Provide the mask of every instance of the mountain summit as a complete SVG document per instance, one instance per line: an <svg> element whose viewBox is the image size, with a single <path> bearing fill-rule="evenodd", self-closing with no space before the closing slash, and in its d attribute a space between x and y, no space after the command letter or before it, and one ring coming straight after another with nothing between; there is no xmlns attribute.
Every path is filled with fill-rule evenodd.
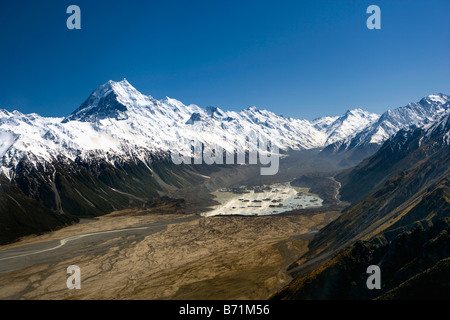
<svg viewBox="0 0 450 320"><path fill-rule="evenodd" d="M94 121L107 118L114 118L117 120L122 120L128 118L125 112L131 108L147 107L153 104L151 97L143 95L138 91L125 79L123 81L117 82L111 80L97 88L82 105L62 122L66 122L75 120L80 121Z"/></svg>
<svg viewBox="0 0 450 320"><path fill-rule="evenodd" d="M394 135L400 130L413 125L420 127L435 121L450 111L450 97L441 93L436 95L430 95L422 99L418 102L409 103L408 105L391 110L385 112L374 122L354 134L349 134L346 138L336 141L325 148L324 153L343 152L350 152L355 155L358 154L361 159L372 154L388 139Z"/></svg>

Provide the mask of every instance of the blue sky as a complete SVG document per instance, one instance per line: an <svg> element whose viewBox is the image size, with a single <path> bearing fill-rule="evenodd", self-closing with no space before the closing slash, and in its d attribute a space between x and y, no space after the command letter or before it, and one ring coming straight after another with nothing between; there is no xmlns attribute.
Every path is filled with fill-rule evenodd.
<svg viewBox="0 0 450 320"><path fill-rule="evenodd" d="M118 81L125 78L140 91L159 99L169 96L187 104L212 105L228 110L239 110L255 105L285 116L310 119L325 115L339 115L352 108L361 108L378 113L418 100L426 95L440 92L450 94L450 0L417 1L409 0L333 0L287 1L207 0L116 1L112 0L30 1L0 1L0 108L28 113L35 112L45 116L66 116L77 108L96 87L111 79ZM66 8L74 3L81 8L81 30L68 30ZM381 8L381 30L368 30L366 9L373 3Z"/></svg>

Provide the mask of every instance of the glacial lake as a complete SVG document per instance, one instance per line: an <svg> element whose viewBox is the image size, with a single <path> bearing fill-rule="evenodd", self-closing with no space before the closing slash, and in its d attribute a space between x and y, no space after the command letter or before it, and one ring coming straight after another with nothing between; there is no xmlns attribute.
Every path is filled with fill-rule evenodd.
<svg viewBox="0 0 450 320"><path fill-rule="evenodd" d="M254 216L273 215L296 209L302 209L322 206L323 200L316 195L309 193L309 188L294 187L287 183L266 186L231 188L221 189L212 193L220 204L210 208L213 210L201 214L204 216L230 215L249 215Z"/></svg>

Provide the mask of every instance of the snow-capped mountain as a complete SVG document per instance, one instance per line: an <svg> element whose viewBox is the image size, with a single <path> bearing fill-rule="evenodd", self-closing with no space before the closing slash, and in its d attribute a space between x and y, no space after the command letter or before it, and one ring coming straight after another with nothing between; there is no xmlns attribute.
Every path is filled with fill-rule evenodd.
<svg viewBox="0 0 450 320"><path fill-rule="evenodd" d="M363 156L369 155L378 149L386 140L394 135L400 130L412 126L420 127L433 122L449 112L450 108L450 97L443 94L431 95L422 99L418 102L411 103L402 107L387 111L380 116L378 120L372 123L358 132L349 135L345 138L337 141L331 144L325 148L324 152L341 152L346 151L361 152Z"/></svg>
<svg viewBox="0 0 450 320"><path fill-rule="evenodd" d="M314 126L320 130L322 130L328 135L325 145L328 145L340 140L344 139L357 133L364 129L369 125L375 122L379 119L379 115L374 114L360 109L355 109L353 110L349 110L343 115L339 117L325 117L316 119L312 122Z"/></svg>
<svg viewBox="0 0 450 320"><path fill-rule="evenodd" d="M3 168L13 168L25 156L38 162L50 162L60 156L73 160L78 157L85 159L93 155L103 158L113 155L128 158L138 158L143 161L150 154L182 151L189 147L186 141L197 140L207 145L217 143L230 152L235 146L245 149L246 139L252 132L265 137L283 150L293 149L297 150L323 147L328 144L357 133L371 123L377 120L379 116L358 109L350 111L340 117L326 117L312 121L288 118L277 115L269 111L251 107L239 112L222 110L216 107L201 108L195 105L186 105L174 99L168 98L157 100L136 90L128 81L124 80L119 82L109 81L95 90L83 104L66 118L45 118L36 114L24 115L17 111L9 112L4 110L0 111L0 132L1 136L0 155ZM224 135L228 141L223 140Z"/></svg>
<svg viewBox="0 0 450 320"><path fill-rule="evenodd" d="M195 105L185 105L176 99L168 98L158 100L149 95L145 95L136 90L126 79L119 82L110 81L97 88L82 105L66 118L54 118L42 117L36 114L25 115L17 111L11 112L0 110L0 148L1 166L4 173L13 168L25 157L34 163L51 162L61 156L73 161L78 158L92 160L92 156L104 159L119 157L126 159L137 159L146 162L151 155L179 152L190 148L189 141L196 140L206 145L217 144L229 151L246 148L246 138L254 133L264 137L284 151L317 148L325 148L325 152L345 151L370 147L372 154L387 139L403 128L411 125L422 126L433 121L449 110L450 98L443 94L431 95L418 102L386 112L380 116L359 109L349 110L342 116L324 117L312 121L282 117L266 110L250 107L239 112L222 110L216 107L201 108Z"/></svg>

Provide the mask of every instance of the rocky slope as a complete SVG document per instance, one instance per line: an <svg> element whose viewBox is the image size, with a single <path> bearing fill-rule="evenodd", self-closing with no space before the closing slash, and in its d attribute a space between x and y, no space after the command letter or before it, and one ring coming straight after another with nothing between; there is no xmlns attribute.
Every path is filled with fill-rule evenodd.
<svg viewBox="0 0 450 320"><path fill-rule="evenodd" d="M358 201L340 217L321 230L310 244L308 254L290 268L290 272L297 278L290 284L274 298L323 299L348 299L403 298L409 297L422 298L450 298L450 283L447 277L440 277L448 268L450 241L449 233L450 221L450 125L449 116L447 115L421 129L413 129L399 132L396 136L386 142L376 154L352 170L338 176L343 182L343 198ZM365 282L367 278L366 269L370 265L377 265L381 268L383 277L381 290L368 290ZM307 259L310 264L302 264ZM364 184L370 185L363 189Z"/></svg>

